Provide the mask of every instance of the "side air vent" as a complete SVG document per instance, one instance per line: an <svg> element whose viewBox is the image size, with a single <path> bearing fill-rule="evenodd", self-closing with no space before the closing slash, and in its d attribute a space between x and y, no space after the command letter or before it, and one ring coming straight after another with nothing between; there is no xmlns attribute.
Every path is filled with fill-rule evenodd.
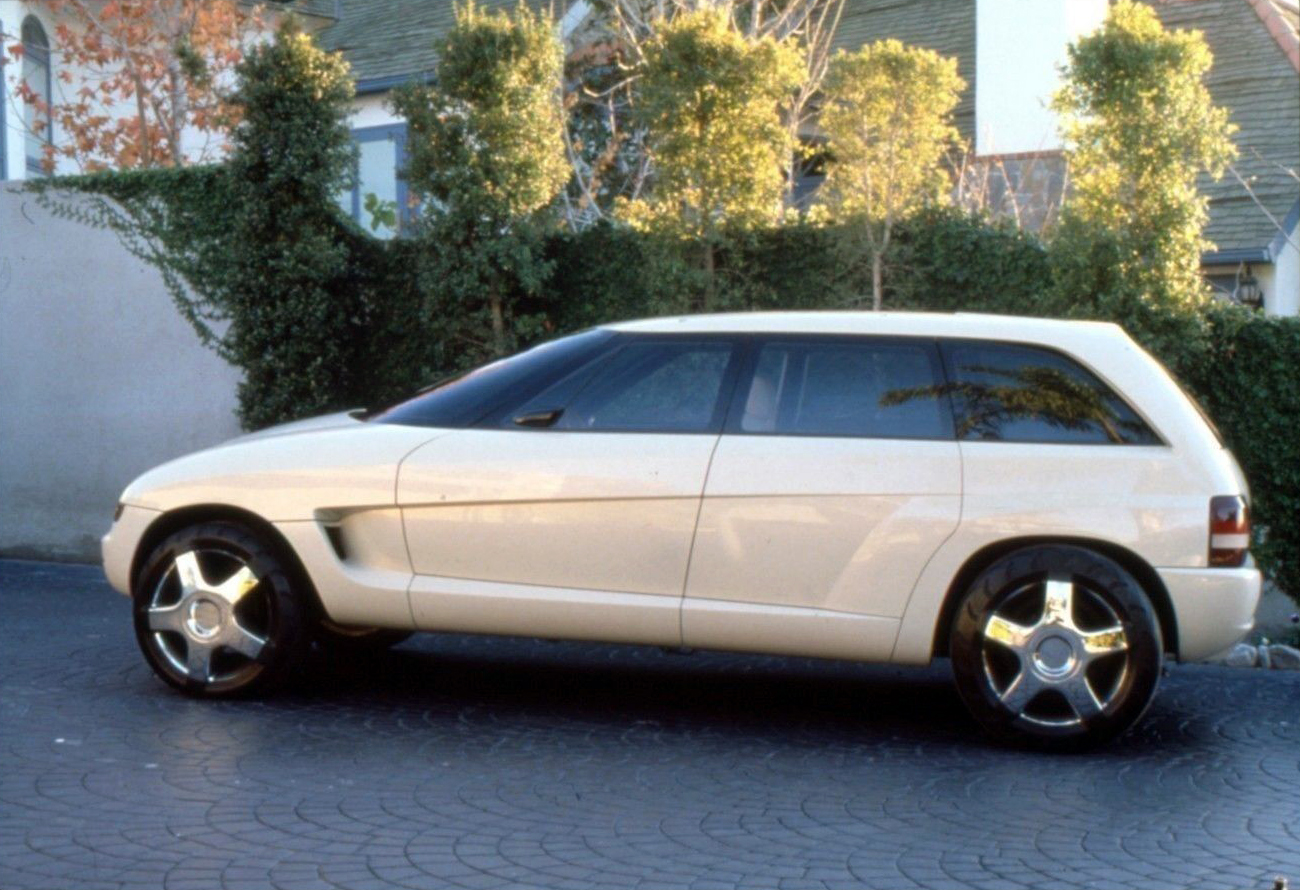
<svg viewBox="0 0 1300 890"><path fill-rule="evenodd" d="M324 528L325 533L336 555L341 562L347 560L347 553L341 531L338 525L326 525Z"/></svg>

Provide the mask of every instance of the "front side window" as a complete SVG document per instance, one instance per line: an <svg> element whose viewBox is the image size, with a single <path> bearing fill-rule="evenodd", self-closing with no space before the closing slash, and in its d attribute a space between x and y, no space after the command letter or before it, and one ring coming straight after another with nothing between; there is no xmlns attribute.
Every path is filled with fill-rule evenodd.
<svg viewBox="0 0 1300 890"><path fill-rule="evenodd" d="M956 342L945 346L956 415L957 434L960 439L1071 444L1160 444L1159 436L1110 387L1076 362L1054 351L1030 346L980 342Z"/></svg>
<svg viewBox="0 0 1300 890"><path fill-rule="evenodd" d="M585 364L606 349L613 335L607 331L593 330L548 342L512 356L495 361L436 383L410 398L390 407L369 412L369 418L377 422L419 426L457 428L466 427L504 406L526 400L564 375Z"/></svg>
<svg viewBox="0 0 1300 890"><path fill-rule="evenodd" d="M597 367L569 402L553 428L569 430L671 432L705 432L715 426L723 384L736 347L731 342L718 340L650 340L629 342Z"/></svg>
<svg viewBox="0 0 1300 890"><path fill-rule="evenodd" d="M741 432L760 434L930 439L951 439L951 420L934 346L923 342L830 339L822 340L771 342L760 347L742 404L739 426Z"/></svg>
<svg viewBox="0 0 1300 890"><path fill-rule="evenodd" d="M29 173L38 174L44 172L45 149L51 140L50 110L52 89L50 45L44 29L36 17L28 16L22 24L21 33L23 48L22 75L24 85L36 102L25 102L24 112L26 165Z"/></svg>

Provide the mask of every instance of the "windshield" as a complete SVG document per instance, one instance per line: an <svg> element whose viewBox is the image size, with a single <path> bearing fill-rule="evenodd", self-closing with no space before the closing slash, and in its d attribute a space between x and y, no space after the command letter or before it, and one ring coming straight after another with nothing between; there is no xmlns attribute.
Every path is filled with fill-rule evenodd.
<svg viewBox="0 0 1300 890"><path fill-rule="evenodd" d="M538 345L525 351L446 378L427 387L414 396L395 405L370 414L365 418L374 422L421 426L458 428L469 426L509 401L523 401L597 354L614 335L605 330L591 330Z"/></svg>

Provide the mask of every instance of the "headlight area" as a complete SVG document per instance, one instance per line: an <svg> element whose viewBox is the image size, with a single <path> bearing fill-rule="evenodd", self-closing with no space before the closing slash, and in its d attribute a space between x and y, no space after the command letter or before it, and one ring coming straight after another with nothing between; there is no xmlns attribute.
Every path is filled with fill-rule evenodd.
<svg viewBox="0 0 1300 890"><path fill-rule="evenodd" d="M101 540L101 552L105 575L114 589L125 595L130 595L130 572L136 550L146 531L160 515L160 511L119 502L115 510L111 528Z"/></svg>

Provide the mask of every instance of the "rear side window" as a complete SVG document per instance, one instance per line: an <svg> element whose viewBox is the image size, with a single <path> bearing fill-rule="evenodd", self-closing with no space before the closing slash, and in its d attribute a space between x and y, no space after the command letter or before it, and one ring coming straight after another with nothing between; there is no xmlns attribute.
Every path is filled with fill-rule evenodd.
<svg viewBox="0 0 1300 890"><path fill-rule="evenodd" d="M720 394L736 346L730 341L710 340L632 341L601 364L568 403L553 429L568 430L672 432L703 432L716 427Z"/></svg>
<svg viewBox="0 0 1300 890"><path fill-rule="evenodd" d="M739 431L758 434L930 439L952 439L951 420L933 345L922 342L827 339L768 342L760 347L747 387L743 387Z"/></svg>
<svg viewBox="0 0 1300 890"><path fill-rule="evenodd" d="M944 346L951 380L958 439L971 440L1080 444L1161 444L1158 436L1119 395L1089 371L1070 358L1050 350L1030 346L977 342L954 342Z"/></svg>

